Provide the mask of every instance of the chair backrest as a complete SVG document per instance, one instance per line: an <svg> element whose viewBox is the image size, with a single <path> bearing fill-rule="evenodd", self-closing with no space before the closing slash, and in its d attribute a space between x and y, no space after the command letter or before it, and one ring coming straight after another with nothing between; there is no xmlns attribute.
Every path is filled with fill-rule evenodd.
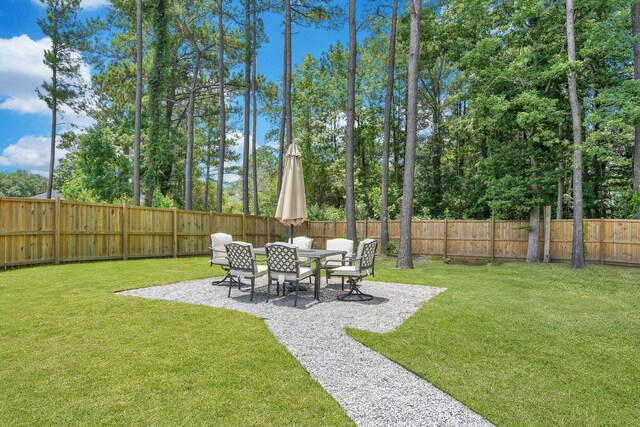
<svg viewBox="0 0 640 427"><path fill-rule="evenodd" d="M304 236L299 236L292 239L293 245L303 250L306 249L312 249L313 247L314 239ZM307 257L303 257L299 259L301 260L300 261L307 263L311 260Z"/></svg>
<svg viewBox="0 0 640 427"><path fill-rule="evenodd" d="M270 273L278 273L299 275L298 247L287 243L273 243L265 245L268 269Z"/></svg>
<svg viewBox="0 0 640 427"><path fill-rule="evenodd" d="M314 239L304 236L300 236L293 238L292 242L294 242L292 244L300 249L312 249L314 241Z"/></svg>
<svg viewBox="0 0 640 427"><path fill-rule="evenodd" d="M211 247L213 252L212 254L212 258L222 258L227 256L225 245L233 241L233 237L228 234L219 232L217 233L211 234Z"/></svg>
<svg viewBox="0 0 640 427"><path fill-rule="evenodd" d="M339 238L335 239L330 239L326 241L326 250L339 250L346 251L348 255L352 255L353 251L354 243L352 240L343 238ZM335 256L330 256L325 259L328 261L335 260L339 261L343 260L341 255L333 255Z"/></svg>
<svg viewBox="0 0 640 427"><path fill-rule="evenodd" d="M231 275L235 275L243 273L248 273L254 276L257 272L253 247L250 243L240 242L232 242L225 245Z"/></svg>
<svg viewBox="0 0 640 427"><path fill-rule="evenodd" d="M362 273L367 275L371 274L375 260L375 258L377 247L377 241L373 239L366 239L361 241L358 247L356 257L357 258L356 265L356 269Z"/></svg>

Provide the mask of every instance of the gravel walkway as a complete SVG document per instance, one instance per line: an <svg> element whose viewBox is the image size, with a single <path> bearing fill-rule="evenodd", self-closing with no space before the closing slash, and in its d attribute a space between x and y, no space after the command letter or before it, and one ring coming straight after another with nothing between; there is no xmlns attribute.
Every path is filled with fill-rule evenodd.
<svg viewBox="0 0 640 427"><path fill-rule="evenodd" d="M300 296L297 309L293 307L293 295L275 298L275 289L270 300L266 304L266 281L258 281L254 302L249 302L250 286L243 286L242 290L232 289L231 298L227 298L228 286L211 286L211 279L125 291L120 294L155 299L170 300L237 310L263 318L273 334L305 368L338 402L358 426L491 426L489 422L434 386L378 353L359 343L346 335L345 327L380 332L393 331L425 302L446 289L423 286L395 284L368 281L363 284L362 290L375 296L373 302L342 302L335 299L340 292L340 285L331 285L322 288L319 304L312 297L312 287Z"/></svg>

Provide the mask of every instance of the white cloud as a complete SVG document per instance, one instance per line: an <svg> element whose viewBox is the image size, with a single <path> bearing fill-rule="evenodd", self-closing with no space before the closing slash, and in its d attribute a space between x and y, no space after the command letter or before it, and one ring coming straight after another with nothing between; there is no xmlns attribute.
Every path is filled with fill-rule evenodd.
<svg viewBox="0 0 640 427"><path fill-rule="evenodd" d="M34 170L40 173L41 169L48 165L50 157L50 138L43 136L36 136L29 135L22 137L16 144L11 144L4 149L0 155L0 166L9 167L16 167ZM56 152L56 159L63 157L68 151L58 149Z"/></svg>
<svg viewBox="0 0 640 427"><path fill-rule="evenodd" d="M82 0L81 4L81 8L88 11L89 10L95 10L107 5L110 4L110 0ZM43 3L39 0L32 0L32 3L44 7Z"/></svg>
<svg viewBox="0 0 640 427"><path fill-rule="evenodd" d="M52 114L46 103L38 98L19 98L11 97L0 103L0 109L4 110L8 110L22 114Z"/></svg>
<svg viewBox="0 0 640 427"><path fill-rule="evenodd" d="M40 87L43 82L50 79L51 71L43 62L43 56L44 50L50 48L51 42L49 38L43 38L39 40L32 40L28 35L22 35L6 39L0 38L0 99L4 98L0 103L0 109L12 111L21 114L51 114L45 102L39 99L35 90ZM66 121L81 125L87 123L87 119L80 117L67 108L63 108L63 115ZM90 82L90 67L83 62L80 71L81 76L85 81Z"/></svg>
<svg viewBox="0 0 640 427"><path fill-rule="evenodd" d="M81 3L81 8L85 9L86 10L94 10L110 4L110 0L83 0Z"/></svg>
<svg viewBox="0 0 640 427"><path fill-rule="evenodd" d="M32 40L28 35L21 35L7 39L0 38L0 95L19 99L28 97L37 99L35 88L40 86L42 82L50 78L50 71L43 62L43 56L44 50L49 48L51 44L50 39Z"/></svg>

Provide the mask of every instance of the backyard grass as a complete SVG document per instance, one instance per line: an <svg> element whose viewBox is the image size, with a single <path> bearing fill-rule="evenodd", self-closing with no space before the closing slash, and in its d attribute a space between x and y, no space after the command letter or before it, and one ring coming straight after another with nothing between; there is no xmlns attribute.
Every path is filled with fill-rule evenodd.
<svg viewBox="0 0 640 427"><path fill-rule="evenodd" d="M376 265L376 280L433 285L449 289L425 305L396 331L386 334L349 330L351 336L428 380L499 426L640 426L640 269L590 266L584 271L573 271L565 265L530 265L519 263L479 266L447 265L439 261L418 262L414 271L395 271L392 261L382 261Z"/></svg>
<svg viewBox="0 0 640 427"><path fill-rule="evenodd" d="M302 367L270 333L262 320L240 313L207 307L114 295L115 291L210 276L221 273L215 268L210 268L206 258L188 258L79 264L28 268L0 272L0 425L209 425L352 425L351 421L331 396L312 380Z"/></svg>
<svg viewBox="0 0 640 427"><path fill-rule="evenodd" d="M115 295L114 291L218 275L222 271L209 267L205 257L93 263L29 268L0 272L0 425L324 425L353 425L338 405L275 339L260 319L236 312L207 307ZM375 280L448 287L392 333L378 334L350 329L350 335L423 377L500 426L537 426L640 425L640 269L591 266L585 271L574 271L563 265L530 265L519 263L480 266L446 265L440 261L417 262L415 271L395 271L392 260L377 261Z"/></svg>

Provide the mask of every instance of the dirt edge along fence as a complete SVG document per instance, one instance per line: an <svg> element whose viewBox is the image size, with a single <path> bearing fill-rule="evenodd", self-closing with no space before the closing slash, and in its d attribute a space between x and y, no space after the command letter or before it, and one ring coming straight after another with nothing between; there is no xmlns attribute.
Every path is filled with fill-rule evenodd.
<svg viewBox="0 0 640 427"><path fill-rule="evenodd" d="M261 246L270 241L283 240L287 234L286 227L272 218L256 216L90 203L68 201L14 198L0 198L0 267L97 260L208 255L210 242L209 234L220 231L231 234L235 239L249 242L256 246ZM528 231L528 221L470 221L448 220L422 221L416 220L412 222L413 250L414 255L519 260L526 258ZM586 219L585 224L585 250L587 261L592 263L633 265L640 266L640 220ZM572 220L552 220L550 228L550 253L552 261L568 261L571 253ZM295 228L295 235L305 234L314 238L316 247L325 247L326 239L346 236L346 223L339 221L312 221ZM357 222L358 238L380 238L380 221L366 220ZM399 221L389 221L390 239L399 239ZM541 222L539 251L542 259L545 230Z"/></svg>

